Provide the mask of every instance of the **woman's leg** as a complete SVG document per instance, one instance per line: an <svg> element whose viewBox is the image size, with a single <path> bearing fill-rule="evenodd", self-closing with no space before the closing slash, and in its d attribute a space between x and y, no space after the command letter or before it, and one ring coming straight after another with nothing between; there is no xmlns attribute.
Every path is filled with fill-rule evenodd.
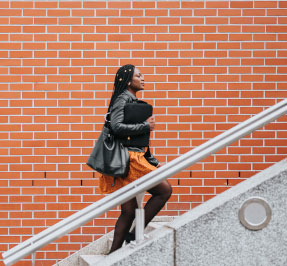
<svg viewBox="0 0 287 266"><path fill-rule="evenodd" d="M147 191L153 196L148 200L144 208L145 210L145 226L149 225L148 224L154 217L163 207L170 197L172 193L172 188L168 181L163 181L163 182L153 188ZM131 233L133 235L126 236L127 238L126 240L129 244L129 241L135 240L135 228L134 228Z"/></svg>
<svg viewBox="0 0 287 266"><path fill-rule="evenodd" d="M148 191L152 196L148 201L144 207L145 211L145 227L153 218L164 206L170 197L172 193L172 188L168 181L166 180L161 183Z"/></svg>
<svg viewBox="0 0 287 266"><path fill-rule="evenodd" d="M148 200L144 208L145 210L145 226L149 225L148 224L154 217L163 207L170 197L172 193L172 188L168 181L163 181L163 182L153 188L147 191L153 196ZM132 240L136 239L135 238L135 227L131 232L134 236L130 239Z"/></svg>
<svg viewBox="0 0 287 266"><path fill-rule="evenodd" d="M137 207L137 202L135 198L121 205L121 214L118 219L115 228L113 242L111 248L110 253L122 247L122 245L125 239L126 234L128 233L133 221L135 217L135 210Z"/></svg>

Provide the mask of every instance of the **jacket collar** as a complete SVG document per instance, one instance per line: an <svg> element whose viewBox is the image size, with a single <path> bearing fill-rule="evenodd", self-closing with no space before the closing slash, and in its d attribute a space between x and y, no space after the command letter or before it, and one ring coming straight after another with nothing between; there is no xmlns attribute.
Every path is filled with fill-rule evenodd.
<svg viewBox="0 0 287 266"><path fill-rule="evenodd" d="M129 95L133 100L137 101L139 99L137 97L128 90L126 90L125 93Z"/></svg>

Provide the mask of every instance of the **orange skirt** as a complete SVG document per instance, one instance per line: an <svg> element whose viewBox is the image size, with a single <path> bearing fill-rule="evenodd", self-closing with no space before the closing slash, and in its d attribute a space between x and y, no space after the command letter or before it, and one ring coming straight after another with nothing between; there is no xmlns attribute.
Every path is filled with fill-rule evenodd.
<svg viewBox="0 0 287 266"><path fill-rule="evenodd" d="M125 178L117 178L116 177L114 186L112 186L114 181L114 177L105 175L101 175L99 179L99 187L100 191L102 194L111 193L128 184L149 173L157 168L149 163L145 158L144 156L145 152L139 152L129 151L130 161L130 166L128 176Z"/></svg>

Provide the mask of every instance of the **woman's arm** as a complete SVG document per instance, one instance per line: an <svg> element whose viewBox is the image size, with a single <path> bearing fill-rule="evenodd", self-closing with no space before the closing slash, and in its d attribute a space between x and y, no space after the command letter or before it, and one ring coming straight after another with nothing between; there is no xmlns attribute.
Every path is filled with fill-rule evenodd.
<svg viewBox="0 0 287 266"><path fill-rule="evenodd" d="M149 146L148 149L144 156L147 161L151 164L157 167L160 167L161 166L160 162L156 159L150 151L150 150Z"/></svg>

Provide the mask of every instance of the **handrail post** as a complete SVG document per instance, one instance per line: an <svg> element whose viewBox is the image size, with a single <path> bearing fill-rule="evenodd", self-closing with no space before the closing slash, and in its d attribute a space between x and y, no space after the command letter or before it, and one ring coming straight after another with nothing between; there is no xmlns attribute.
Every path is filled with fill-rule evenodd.
<svg viewBox="0 0 287 266"><path fill-rule="evenodd" d="M35 266L35 253L36 252L32 253L32 266Z"/></svg>
<svg viewBox="0 0 287 266"><path fill-rule="evenodd" d="M35 266L36 252L36 251L32 253L32 266ZM35 243L31 242L31 246Z"/></svg>
<svg viewBox="0 0 287 266"><path fill-rule="evenodd" d="M143 207L143 201L145 193L145 192L141 193L136 196L138 207L136 210L136 241L137 243L141 242L144 238L145 219L145 211Z"/></svg>

